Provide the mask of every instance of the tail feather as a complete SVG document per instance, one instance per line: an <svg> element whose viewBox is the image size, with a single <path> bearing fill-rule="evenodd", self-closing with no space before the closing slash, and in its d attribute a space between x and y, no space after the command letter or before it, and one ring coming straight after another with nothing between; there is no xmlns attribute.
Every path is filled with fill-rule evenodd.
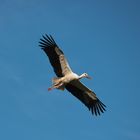
<svg viewBox="0 0 140 140"><path fill-rule="evenodd" d="M54 77L52 80L53 86L51 87L64 91L65 87L65 86L61 80L60 81L61 77ZM50 88L49 91L51 90Z"/></svg>
<svg viewBox="0 0 140 140"><path fill-rule="evenodd" d="M54 77L52 80L52 82L54 85L59 83L60 78L58 77Z"/></svg>

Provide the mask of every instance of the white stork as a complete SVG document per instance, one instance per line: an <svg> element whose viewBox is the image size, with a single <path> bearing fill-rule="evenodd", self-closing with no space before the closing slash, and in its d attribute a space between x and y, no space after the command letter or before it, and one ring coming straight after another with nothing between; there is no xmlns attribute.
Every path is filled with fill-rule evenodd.
<svg viewBox="0 0 140 140"><path fill-rule="evenodd" d="M47 55L55 73L57 76L57 77L52 79L53 83L52 87L48 88L48 90L57 89L64 90L65 88L73 95L81 101L84 105L88 107L89 110L91 110L92 114L99 115L105 111L105 107L106 107L97 97L95 93L90 89L80 82L80 79L85 77L90 79L90 78L87 73L84 73L81 75L80 76L73 72L70 67L62 51L55 42L52 36L45 35L42 39L40 39L39 45L44 51Z"/></svg>

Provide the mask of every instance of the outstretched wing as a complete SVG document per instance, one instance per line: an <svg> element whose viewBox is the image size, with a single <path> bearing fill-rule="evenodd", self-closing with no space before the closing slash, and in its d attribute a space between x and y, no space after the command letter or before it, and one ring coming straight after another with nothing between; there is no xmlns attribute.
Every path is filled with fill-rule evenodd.
<svg viewBox="0 0 140 140"><path fill-rule="evenodd" d="M39 45L44 51L47 55L52 66L53 67L54 71L58 77L61 77L65 75L70 72L72 72L66 59L63 52L62 51L57 45L54 40L52 36L44 35L46 36L42 36L42 38L41 38L39 43L40 43Z"/></svg>
<svg viewBox="0 0 140 140"><path fill-rule="evenodd" d="M73 81L66 85L66 89L73 95L77 98L86 106L87 106L90 111L91 109L92 114L95 114L96 116L101 114L102 111L102 114L105 110L105 108L106 106L97 98L95 93L89 89L78 80L74 81Z"/></svg>

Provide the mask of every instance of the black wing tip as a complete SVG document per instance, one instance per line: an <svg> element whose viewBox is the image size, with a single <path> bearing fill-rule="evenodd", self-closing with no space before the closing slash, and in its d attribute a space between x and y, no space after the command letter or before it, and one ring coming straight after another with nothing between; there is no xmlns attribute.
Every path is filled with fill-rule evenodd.
<svg viewBox="0 0 140 140"><path fill-rule="evenodd" d="M41 39L40 37L39 45L41 48L52 47L58 46L57 45L54 40L52 36L52 35L45 34L44 36L43 34Z"/></svg>
<svg viewBox="0 0 140 140"><path fill-rule="evenodd" d="M106 110L105 107L106 109L106 105L102 103L98 98L95 103L94 101L94 104L93 104L88 107L89 109L90 110L91 110L92 115L99 116L100 116L102 112L103 114Z"/></svg>

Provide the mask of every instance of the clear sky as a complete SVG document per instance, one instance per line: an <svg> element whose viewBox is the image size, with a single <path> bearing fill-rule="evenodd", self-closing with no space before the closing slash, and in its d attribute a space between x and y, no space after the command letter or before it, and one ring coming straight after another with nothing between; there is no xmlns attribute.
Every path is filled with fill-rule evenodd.
<svg viewBox="0 0 140 140"><path fill-rule="evenodd" d="M0 0L0 140L84 140L88 139L92 140L140 140L140 51L140 0L134 0L66 0ZM73 70L79 74L86 72L94 79L91 80L83 79L82 82L95 91L97 95L107 107L107 111L99 117L92 116L86 107L74 97L66 91L63 92L55 90L49 93L47 90L51 83L51 78L55 75L45 54L38 46L38 41L43 33L51 34L55 39L57 43L64 52L68 59Z"/></svg>

